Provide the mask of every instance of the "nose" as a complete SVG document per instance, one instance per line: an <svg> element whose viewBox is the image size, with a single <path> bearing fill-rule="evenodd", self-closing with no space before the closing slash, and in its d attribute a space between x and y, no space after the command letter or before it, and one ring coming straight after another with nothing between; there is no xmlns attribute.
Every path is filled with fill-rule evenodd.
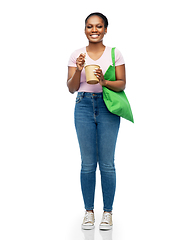
<svg viewBox="0 0 190 240"><path fill-rule="evenodd" d="M94 27L93 25L92 32L97 32L97 29L95 25Z"/></svg>

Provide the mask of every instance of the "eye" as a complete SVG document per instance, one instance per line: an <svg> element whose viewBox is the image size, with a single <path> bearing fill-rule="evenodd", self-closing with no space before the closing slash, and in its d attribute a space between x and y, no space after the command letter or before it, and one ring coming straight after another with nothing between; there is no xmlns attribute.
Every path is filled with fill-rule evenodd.
<svg viewBox="0 0 190 240"><path fill-rule="evenodd" d="M90 25L87 26L88 30L89 29L93 27Z"/></svg>
<svg viewBox="0 0 190 240"><path fill-rule="evenodd" d="M104 26L100 25L98 26L96 27L98 28L102 28Z"/></svg>

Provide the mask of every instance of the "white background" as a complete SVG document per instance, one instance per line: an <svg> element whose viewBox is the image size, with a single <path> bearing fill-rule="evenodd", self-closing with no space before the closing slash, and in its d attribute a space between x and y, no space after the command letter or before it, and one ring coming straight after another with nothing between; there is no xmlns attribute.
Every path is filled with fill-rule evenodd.
<svg viewBox="0 0 190 240"><path fill-rule="evenodd" d="M122 53L126 63L127 84L126 93L131 104L135 120L135 124L122 120L116 151L117 187L114 207L114 227L111 239L189 239L190 213L190 183L189 153L190 133L189 98L190 62L190 18L188 2L184 0L176 1L167 0L151 1L130 0L126 1L70 1L48 0L19 1L2 0L0 4L0 192L0 240L21 239L69 239L85 239L80 227L84 212L79 180L80 168L80 155L73 120L73 114L76 95L69 94L66 85L68 59L73 51L88 44L84 32L84 20L91 12L100 11L108 17L109 22L108 33L105 37L104 44L111 47L116 46ZM98 226L102 212L102 201L99 174L97 170L97 187L95 203L96 219L95 239L103 239L98 230Z"/></svg>

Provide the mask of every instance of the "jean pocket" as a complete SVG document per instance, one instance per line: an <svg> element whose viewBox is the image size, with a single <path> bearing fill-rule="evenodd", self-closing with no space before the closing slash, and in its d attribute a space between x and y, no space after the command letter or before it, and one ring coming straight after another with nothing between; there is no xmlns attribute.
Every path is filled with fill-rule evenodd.
<svg viewBox="0 0 190 240"><path fill-rule="evenodd" d="M76 100L76 104L80 103L83 98L83 96L77 96Z"/></svg>

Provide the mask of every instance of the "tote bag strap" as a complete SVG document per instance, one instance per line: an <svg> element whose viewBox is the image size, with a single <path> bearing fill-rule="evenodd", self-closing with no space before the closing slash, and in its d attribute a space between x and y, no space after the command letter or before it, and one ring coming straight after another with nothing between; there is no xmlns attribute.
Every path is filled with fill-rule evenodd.
<svg viewBox="0 0 190 240"><path fill-rule="evenodd" d="M115 48L116 47L112 48L111 53L113 66L115 67Z"/></svg>

